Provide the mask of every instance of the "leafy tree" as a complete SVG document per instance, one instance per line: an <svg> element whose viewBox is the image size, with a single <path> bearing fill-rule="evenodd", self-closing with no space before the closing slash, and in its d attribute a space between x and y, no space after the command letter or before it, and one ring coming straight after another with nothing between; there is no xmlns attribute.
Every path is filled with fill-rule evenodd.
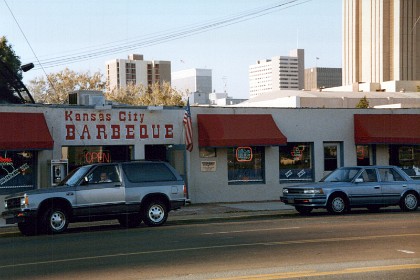
<svg viewBox="0 0 420 280"><path fill-rule="evenodd" d="M133 84L128 84L125 88L115 89L110 92L106 92L105 95L106 99L109 100L119 103L124 104L137 105L141 104L140 99L141 92L144 92L145 90L142 85L138 86Z"/></svg>
<svg viewBox="0 0 420 280"><path fill-rule="evenodd" d="M57 73L52 73L47 75L47 80L43 77L38 77L31 81L28 87L33 94L36 101L41 103L56 104L64 104L68 102L68 94L73 91L78 90L105 90L105 83L103 80L103 75L99 72L95 72L92 76L89 71L82 73L77 73L67 68Z"/></svg>
<svg viewBox="0 0 420 280"><path fill-rule="evenodd" d="M0 77L0 102L13 103L21 103L20 99L14 95L14 91L10 84L9 79L10 81L10 75L15 77L21 81L22 79L21 62L19 57L15 53L11 46L3 35L0 39L0 58L1 62Z"/></svg>
<svg viewBox="0 0 420 280"><path fill-rule="evenodd" d="M154 106L183 106L184 102L182 99L182 94L176 90L171 87L169 83L165 82L162 84L156 83L148 87L141 85L129 85L125 88L115 89L105 94L106 99L114 101L120 103L133 105Z"/></svg>
<svg viewBox="0 0 420 280"><path fill-rule="evenodd" d="M356 108L369 108L369 102L366 97L365 95L363 98L361 98L356 106Z"/></svg>

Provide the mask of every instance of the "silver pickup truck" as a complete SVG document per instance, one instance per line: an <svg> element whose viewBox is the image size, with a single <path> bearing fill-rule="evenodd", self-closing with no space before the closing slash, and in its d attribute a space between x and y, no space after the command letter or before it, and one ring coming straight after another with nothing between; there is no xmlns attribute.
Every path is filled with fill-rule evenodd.
<svg viewBox="0 0 420 280"><path fill-rule="evenodd" d="M69 222L91 221L117 219L123 227L137 227L142 221L149 226L161 226L167 219L169 211L179 208L186 204L186 187L183 180L173 167L164 162L138 161L130 162L86 165L74 170L55 188L44 188L11 195L5 198L5 210L2 215L8 225L17 223L20 231L25 235L35 235L39 233L57 234L63 232L67 229Z"/></svg>

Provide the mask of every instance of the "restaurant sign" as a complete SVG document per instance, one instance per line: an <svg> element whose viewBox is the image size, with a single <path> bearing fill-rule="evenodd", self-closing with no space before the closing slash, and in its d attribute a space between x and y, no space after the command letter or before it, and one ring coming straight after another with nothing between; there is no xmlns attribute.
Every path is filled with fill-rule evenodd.
<svg viewBox="0 0 420 280"><path fill-rule="evenodd" d="M65 140L71 141L74 140L126 140L137 139L141 140L154 139L174 139L174 123L147 122L146 115L147 114L123 110L115 113L93 112L79 112L71 110L64 110L65 132Z"/></svg>

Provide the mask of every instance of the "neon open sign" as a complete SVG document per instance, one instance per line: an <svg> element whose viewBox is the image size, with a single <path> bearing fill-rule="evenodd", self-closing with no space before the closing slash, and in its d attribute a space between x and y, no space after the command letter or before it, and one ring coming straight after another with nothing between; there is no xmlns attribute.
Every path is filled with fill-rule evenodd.
<svg viewBox="0 0 420 280"><path fill-rule="evenodd" d="M105 151L89 151L91 152L86 152L84 155L85 162L90 164L91 163L110 163L111 161L111 156L109 152Z"/></svg>
<svg viewBox="0 0 420 280"><path fill-rule="evenodd" d="M252 161L253 156L252 149L251 147L238 147L236 150L236 160L239 162L245 162Z"/></svg>

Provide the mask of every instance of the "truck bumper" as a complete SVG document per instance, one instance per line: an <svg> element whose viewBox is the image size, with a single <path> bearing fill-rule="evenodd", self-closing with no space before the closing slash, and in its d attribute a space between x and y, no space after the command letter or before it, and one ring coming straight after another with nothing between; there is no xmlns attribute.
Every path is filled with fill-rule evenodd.
<svg viewBox="0 0 420 280"><path fill-rule="evenodd" d="M36 213L33 211L6 211L1 214L1 217L5 220L6 224L14 224L22 222L27 222L25 221L36 219Z"/></svg>

